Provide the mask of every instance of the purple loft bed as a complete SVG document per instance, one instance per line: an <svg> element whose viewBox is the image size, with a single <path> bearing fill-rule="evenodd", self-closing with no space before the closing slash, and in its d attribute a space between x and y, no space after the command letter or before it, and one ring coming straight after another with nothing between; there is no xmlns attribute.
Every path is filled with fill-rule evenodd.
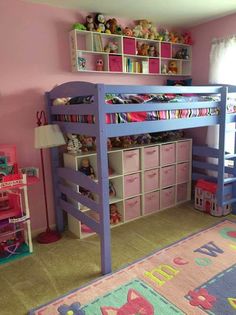
<svg viewBox="0 0 236 315"><path fill-rule="evenodd" d="M84 82L68 82L56 87L46 94L48 109L49 122L59 124L63 132L79 134L96 137L97 157L97 163L98 173L96 182L80 172L60 166L58 148L51 149L57 227L59 231L63 231L64 227L63 211L65 211L88 226L100 236L101 244L101 266L103 274L109 273L111 269L109 200L109 192L107 146L107 137L113 137L135 135L145 133L159 132L214 125L219 124L219 139L220 147L217 149L205 147L193 147L193 155L204 157L217 157L219 164L215 165L197 160L192 165L198 169L214 170L218 172L217 178L213 178L218 184L217 201L219 206L225 204L224 196L230 191L232 192L232 199L226 203L232 203L235 214L236 194L236 170L225 166L225 159L236 160L236 154L225 154L225 132L227 123L236 122L236 103L233 96L236 91L236 86L190 86L186 87L174 86L139 86L95 84ZM95 201L77 192L65 185L61 179L72 182L98 195L100 201ZM72 198L98 213L100 218L99 222L88 216L68 202L66 197ZM66 105L53 106L55 99L67 98L74 100ZM194 172L193 179L205 177L209 179L209 176ZM230 177L225 179L225 173L230 173ZM141 95L143 100L136 102ZM118 97L118 101L110 101ZM180 114L188 112L187 115Z"/></svg>

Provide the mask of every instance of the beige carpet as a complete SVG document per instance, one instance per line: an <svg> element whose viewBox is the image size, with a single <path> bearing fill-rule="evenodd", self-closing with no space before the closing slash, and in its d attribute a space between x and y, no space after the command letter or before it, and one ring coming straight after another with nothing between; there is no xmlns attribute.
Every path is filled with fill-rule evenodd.
<svg viewBox="0 0 236 315"><path fill-rule="evenodd" d="M59 242L49 245L44 245L34 244L34 252L31 256L0 266L0 315L26 315L28 310L53 299L94 279L100 275L100 248L98 236L93 236L83 240L79 240L71 237L67 232ZM154 215L149 216L112 229L112 252L113 270L144 256L157 249L165 246L194 232L218 222L225 218L216 218L195 210L189 205L181 206L166 210ZM227 216L227 218L235 218L235 216Z"/></svg>

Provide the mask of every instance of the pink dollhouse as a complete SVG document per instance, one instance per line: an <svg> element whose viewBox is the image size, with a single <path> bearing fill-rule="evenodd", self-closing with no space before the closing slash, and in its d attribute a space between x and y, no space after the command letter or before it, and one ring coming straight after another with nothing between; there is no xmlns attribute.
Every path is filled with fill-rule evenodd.
<svg viewBox="0 0 236 315"><path fill-rule="evenodd" d="M195 208L201 211L203 211L208 213L214 216L223 216L229 214L231 211L231 205L226 205L223 207L219 207L216 203L215 195L216 195L217 188L217 184L213 182L209 182L201 179L197 181L195 188ZM225 196L226 199L231 199L231 195L227 195L229 196Z"/></svg>

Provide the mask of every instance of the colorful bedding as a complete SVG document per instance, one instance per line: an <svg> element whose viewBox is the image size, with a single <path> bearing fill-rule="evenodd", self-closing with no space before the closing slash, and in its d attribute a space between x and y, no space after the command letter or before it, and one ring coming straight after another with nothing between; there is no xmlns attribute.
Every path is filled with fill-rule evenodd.
<svg viewBox="0 0 236 315"><path fill-rule="evenodd" d="M116 113L106 114L106 123L111 124L157 120L175 119L206 116L213 116L219 114L219 108L215 107L213 108L204 108L172 110L165 110L144 112ZM113 105L118 104L124 104L153 103L186 103L212 101L220 101L219 96L213 95L202 96L191 94L107 94L106 96L105 103ZM93 115L56 115L55 120L61 121L87 123L94 123L94 119ZM80 97L68 98L64 105L78 104L90 104L94 102L93 96L78 96ZM236 113L236 99L235 97L229 100L227 108L228 113Z"/></svg>

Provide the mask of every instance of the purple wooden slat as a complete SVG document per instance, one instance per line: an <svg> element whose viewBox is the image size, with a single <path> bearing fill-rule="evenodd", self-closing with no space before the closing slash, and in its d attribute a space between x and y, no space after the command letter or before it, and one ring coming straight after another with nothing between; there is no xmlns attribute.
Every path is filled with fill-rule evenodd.
<svg viewBox="0 0 236 315"><path fill-rule="evenodd" d="M71 105L62 105L52 106L51 109L51 113L54 114L74 115L83 115L94 114L95 110L96 104L92 103L93 104L89 104Z"/></svg>
<svg viewBox="0 0 236 315"><path fill-rule="evenodd" d="M215 148L213 148L205 146L198 146L194 145L192 148L192 153L193 155L197 155L205 157L214 157L218 158L219 154L219 149Z"/></svg>
<svg viewBox="0 0 236 315"><path fill-rule="evenodd" d="M114 124L107 124L106 127L107 131L107 136L110 137L124 136L129 135L155 132L168 131L180 129L184 129L197 127L208 126L218 124L219 120L219 116L209 116L205 117L195 117L195 118L164 120L152 121L136 122L132 123Z"/></svg>
<svg viewBox="0 0 236 315"><path fill-rule="evenodd" d="M72 122L68 122L54 121L51 123L57 124L59 125L62 131L62 132L67 133L83 134L91 136L96 136L98 132L96 127L95 124L80 123Z"/></svg>
<svg viewBox="0 0 236 315"><path fill-rule="evenodd" d="M49 92L49 98L52 99L64 97L69 97L84 96L93 95L97 93L97 88L96 84L86 82L72 81L73 82L68 82L60 85L56 87Z"/></svg>
<svg viewBox="0 0 236 315"><path fill-rule="evenodd" d="M105 88L105 93L117 93L138 94L147 94L151 93L152 94L159 93L163 94L164 93L200 93L217 94L221 92L221 86L149 86L141 85L143 86L134 85L136 86L124 85L105 85L104 90Z"/></svg>
<svg viewBox="0 0 236 315"><path fill-rule="evenodd" d="M100 209L98 204L96 202L89 198L75 191L71 188L61 184L59 184L58 187L60 190L62 192L67 195L67 196L72 198L86 206L91 209L99 213L100 213Z"/></svg>
<svg viewBox="0 0 236 315"><path fill-rule="evenodd" d="M147 111L145 112L151 111L166 110L185 109L206 108L212 108L219 107L220 102L212 102L208 101L210 102L199 102L175 103L177 102L169 103L153 103L131 104L111 104L113 105L104 104L104 111L107 113L113 113L132 112L140 112Z"/></svg>
<svg viewBox="0 0 236 315"><path fill-rule="evenodd" d="M58 175L64 179L65 179L82 187L91 191L92 192L99 194L100 191L98 183L94 182L91 178L82 173L69 168L58 168Z"/></svg>
<svg viewBox="0 0 236 315"><path fill-rule="evenodd" d="M86 214L82 212L76 208L71 204L61 199L60 200L60 205L63 209L64 210L77 219L81 221L85 224L87 225L97 233L100 234L100 230L99 223L94 220L86 215Z"/></svg>

